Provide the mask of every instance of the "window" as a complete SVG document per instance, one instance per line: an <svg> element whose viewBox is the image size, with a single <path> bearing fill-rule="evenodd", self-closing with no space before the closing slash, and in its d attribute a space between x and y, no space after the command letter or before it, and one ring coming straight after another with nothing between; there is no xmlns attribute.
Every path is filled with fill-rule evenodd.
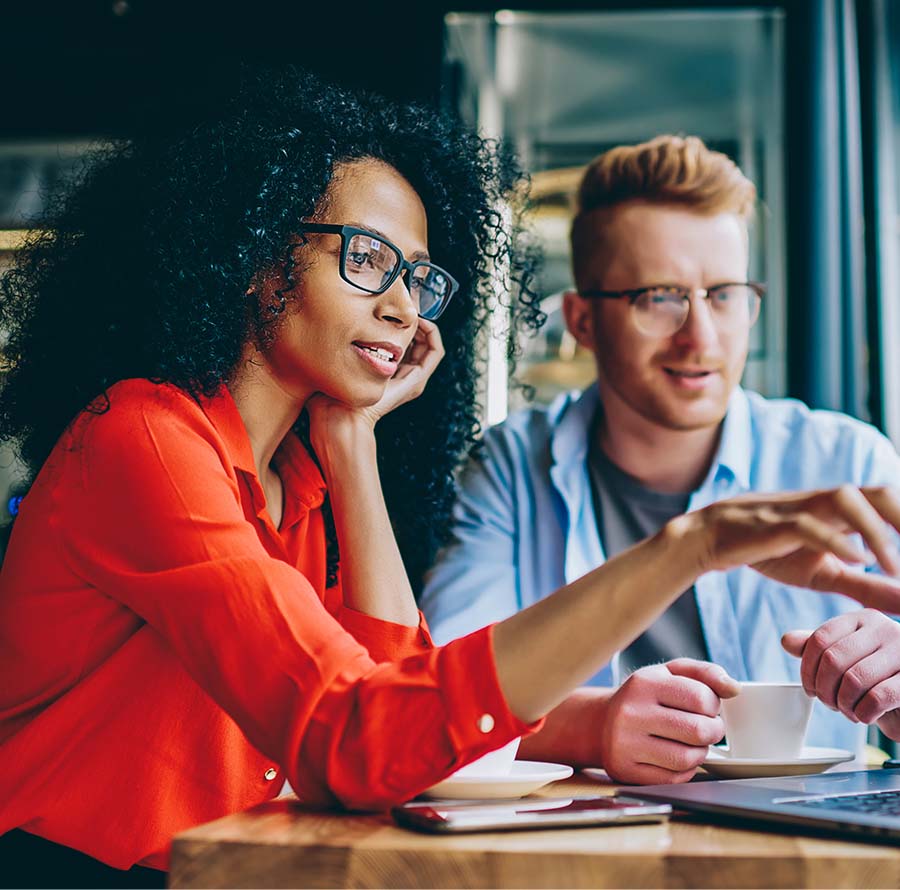
<svg viewBox="0 0 900 890"><path fill-rule="evenodd" d="M539 284L548 321L538 338L528 341L516 376L535 387L536 401L546 402L561 391L586 385L594 376L592 358L575 347L562 322L560 292L570 286L568 235L571 195L584 165L600 152L617 144L642 141L664 132L700 136L711 147L728 153L757 185L762 202L751 236L751 275L770 285L762 318L755 328L744 383L766 395L783 395L786 389L785 354L783 79L783 14L777 10L741 10L560 13L519 12L453 13L446 17L445 89L465 120L487 134L513 143L524 166L533 176L534 228L547 258ZM487 420L493 424L519 405L523 396L515 389L498 393L490 383L487 389ZM505 349L491 350L491 362L505 363ZM491 367L488 378L505 380L505 368Z"/></svg>

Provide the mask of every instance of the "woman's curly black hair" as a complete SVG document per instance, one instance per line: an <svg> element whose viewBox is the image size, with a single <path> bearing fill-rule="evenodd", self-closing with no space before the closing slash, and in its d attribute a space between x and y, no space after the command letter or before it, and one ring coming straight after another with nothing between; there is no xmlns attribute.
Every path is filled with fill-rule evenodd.
<svg viewBox="0 0 900 890"><path fill-rule="evenodd" d="M508 152L426 106L395 104L372 94L352 94L294 68L244 72L238 92L180 132L145 136L101 150L69 193L59 196L0 284L0 329L7 331L5 376L0 393L0 437L14 441L31 473L36 473L73 417L120 379L142 377L174 384L196 397L212 394L235 375L248 336L265 340L279 320L245 295L256 272L285 261L298 222L315 214L339 163L366 158L382 159L400 172L416 190L427 210L430 254L459 280L461 287L439 322L446 354L422 396L385 416L376 427L381 478L395 533L414 589L445 538L453 496L453 471L479 431L476 398L479 336L498 297L509 314L512 333L541 325L543 318L531 287L535 254L517 249L507 211L510 195L521 194L525 179ZM329 522L330 584L337 566L334 526Z"/></svg>

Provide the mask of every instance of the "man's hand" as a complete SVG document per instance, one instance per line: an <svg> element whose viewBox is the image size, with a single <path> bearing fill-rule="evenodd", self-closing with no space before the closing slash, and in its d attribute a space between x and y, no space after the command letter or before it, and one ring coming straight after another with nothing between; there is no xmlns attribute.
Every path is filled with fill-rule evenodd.
<svg viewBox="0 0 900 890"><path fill-rule="evenodd" d="M789 653L801 658L801 680L808 695L816 697L833 710L838 710L850 720L867 724L876 723L887 736L900 741L900 624L873 608L834 617L813 632L802 630L788 632L782 639L782 644Z"/></svg>
<svg viewBox="0 0 900 890"><path fill-rule="evenodd" d="M724 734L724 725L719 715L721 698L729 698L739 693L739 685L718 665L686 658L636 670L609 699L600 739L601 763L613 780L632 784L662 784L688 781L707 756L708 746L721 740Z"/></svg>

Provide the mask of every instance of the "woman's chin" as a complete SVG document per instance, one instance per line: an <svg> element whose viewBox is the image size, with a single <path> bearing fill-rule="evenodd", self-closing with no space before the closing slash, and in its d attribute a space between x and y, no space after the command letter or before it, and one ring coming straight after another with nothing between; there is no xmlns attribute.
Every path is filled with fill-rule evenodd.
<svg viewBox="0 0 900 890"><path fill-rule="evenodd" d="M363 387L331 393L331 397L350 408L357 409L362 409L371 407L378 403L384 395L386 384L369 387Z"/></svg>

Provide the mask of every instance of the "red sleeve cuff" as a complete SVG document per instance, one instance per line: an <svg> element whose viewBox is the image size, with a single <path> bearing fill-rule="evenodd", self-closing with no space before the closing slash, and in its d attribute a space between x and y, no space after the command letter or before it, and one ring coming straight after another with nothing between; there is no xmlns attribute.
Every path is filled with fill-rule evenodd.
<svg viewBox="0 0 900 890"><path fill-rule="evenodd" d="M343 628L357 639L359 643L367 648L372 659L376 662L397 661L409 656L422 653L434 647L423 613L419 610L419 623L416 628L380 619L345 606L341 611L339 620Z"/></svg>
<svg viewBox="0 0 900 890"><path fill-rule="evenodd" d="M444 646L439 661L440 685L446 700L448 713L452 715L447 727L454 749L459 752L465 752L467 762L520 736L533 734L543 726L545 717L531 723L523 722L512 713L500 686L496 671L493 643L494 625L490 625Z"/></svg>
<svg viewBox="0 0 900 890"><path fill-rule="evenodd" d="M380 810L409 799L462 766L520 736L533 733L543 725L543 719L529 724L518 719L510 710L498 682L493 653L493 625L438 648L427 650L405 660L379 663L361 674L352 669L335 677L318 704L304 736L299 754L288 759L296 774L288 774L297 793L308 802L341 802L346 808ZM364 618L363 623L397 627L355 612L352 619ZM403 628L404 634L418 629Z"/></svg>

